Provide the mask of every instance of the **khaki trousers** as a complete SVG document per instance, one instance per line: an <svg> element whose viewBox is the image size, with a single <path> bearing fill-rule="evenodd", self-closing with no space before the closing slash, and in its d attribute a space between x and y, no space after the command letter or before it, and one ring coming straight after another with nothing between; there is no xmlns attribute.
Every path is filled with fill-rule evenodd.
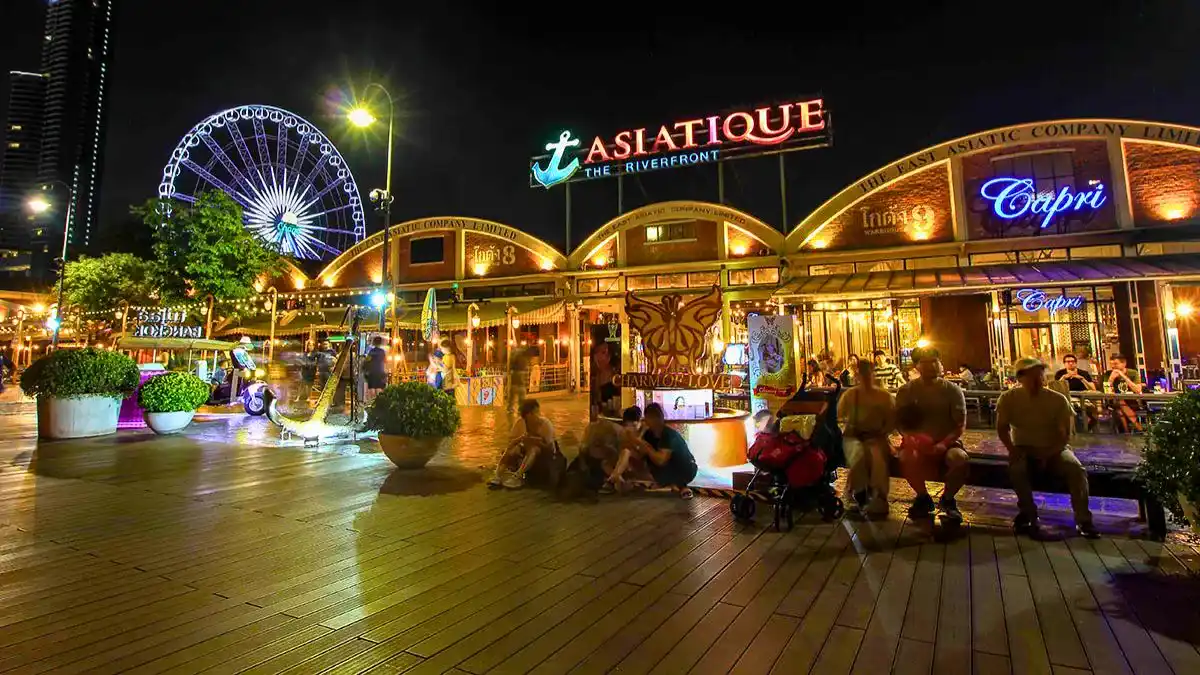
<svg viewBox="0 0 1200 675"><path fill-rule="evenodd" d="M1036 521L1037 517L1037 508L1034 501L1030 477L1032 470L1047 471L1064 479L1067 484L1076 525L1092 524L1092 515L1088 504L1089 490L1087 472L1069 447L1059 450L1021 446L1016 446L1009 456L1010 479L1018 501L1018 506L1021 513Z"/></svg>

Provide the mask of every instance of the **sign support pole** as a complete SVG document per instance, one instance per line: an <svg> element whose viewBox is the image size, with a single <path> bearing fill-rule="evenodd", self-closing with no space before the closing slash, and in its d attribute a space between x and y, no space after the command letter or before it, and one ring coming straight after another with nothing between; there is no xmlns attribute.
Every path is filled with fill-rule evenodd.
<svg viewBox="0 0 1200 675"><path fill-rule="evenodd" d="M624 211L623 208L624 186L624 175L622 174L617 176L617 215L621 215Z"/></svg>
<svg viewBox="0 0 1200 675"><path fill-rule="evenodd" d="M566 196L565 201L565 208L566 212L565 216L565 236L566 234L565 250L570 251L571 249L571 198L570 183L568 182L565 187Z"/></svg>
<svg viewBox="0 0 1200 675"><path fill-rule="evenodd" d="M782 228L785 233L788 231L788 215L786 185L785 154L778 154L779 164L780 192L782 212Z"/></svg>
<svg viewBox="0 0 1200 675"><path fill-rule="evenodd" d="M723 162L719 160L717 162L718 190L718 203L725 205L725 185L723 167Z"/></svg>

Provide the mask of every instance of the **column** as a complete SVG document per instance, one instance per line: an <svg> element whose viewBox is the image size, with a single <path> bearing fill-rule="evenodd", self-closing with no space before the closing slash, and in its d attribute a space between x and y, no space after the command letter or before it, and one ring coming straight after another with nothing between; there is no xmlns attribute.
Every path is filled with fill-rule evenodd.
<svg viewBox="0 0 1200 675"><path fill-rule="evenodd" d="M574 393L580 392L580 378L579 367L581 359L579 325L579 303L568 303L567 308L567 320L569 325L567 357L569 362L567 371L570 384L570 390Z"/></svg>
<svg viewBox="0 0 1200 675"><path fill-rule="evenodd" d="M1167 367L1167 376L1173 390L1178 388L1182 375L1182 358L1177 320L1176 308L1171 285L1167 283L1158 282L1157 290L1163 317L1164 357Z"/></svg>
<svg viewBox="0 0 1200 675"><path fill-rule="evenodd" d="M618 311L620 330L621 372L622 374L631 372L633 367L630 349L631 344L628 317L623 304ZM634 405L634 393L632 389L623 387L621 391L622 409L627 408Z"/></svg>

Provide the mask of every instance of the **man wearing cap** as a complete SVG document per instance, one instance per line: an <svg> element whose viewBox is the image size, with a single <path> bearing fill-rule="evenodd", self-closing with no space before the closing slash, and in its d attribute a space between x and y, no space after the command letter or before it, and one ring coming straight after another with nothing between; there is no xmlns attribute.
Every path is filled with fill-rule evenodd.
<svg viewBox="0 0 1200 675"><path fill-rule="evenodd" d="M1036 537L1039 531L1037 509L1033 499L1030 477L1031 464L1037 464L1037 470L1052 472L1064 478L1067 483L1078 532L1089 539L1098 537L1088 504L1089 490L1087 472L1068 446L1075 415L1067 397L1044 386L1045 364L1037 358L1019 359L1014 367L1020 385L1003 393L997 404L997 434L1009 453L1010 479L1018 500L1019 513L1013 523L1017 532Z"/></svg>

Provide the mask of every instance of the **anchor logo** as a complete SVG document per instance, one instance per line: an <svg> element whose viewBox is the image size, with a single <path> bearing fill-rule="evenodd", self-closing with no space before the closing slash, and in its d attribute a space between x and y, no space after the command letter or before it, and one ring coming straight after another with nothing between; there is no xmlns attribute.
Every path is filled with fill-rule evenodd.
<svg viewBox="0 0 1200 675"><path fill-rule="evenodd" d="M544 148L552 153L544 169L535 161L531 170L536 181L547 189L554 185L569 179L579 168L580 164L578 157L572 159L568 166L562 167L563 155L568 147L577 147L581 142L577 139L572 139L570 131L563 131L557 142L547 144Z"/></svg>

